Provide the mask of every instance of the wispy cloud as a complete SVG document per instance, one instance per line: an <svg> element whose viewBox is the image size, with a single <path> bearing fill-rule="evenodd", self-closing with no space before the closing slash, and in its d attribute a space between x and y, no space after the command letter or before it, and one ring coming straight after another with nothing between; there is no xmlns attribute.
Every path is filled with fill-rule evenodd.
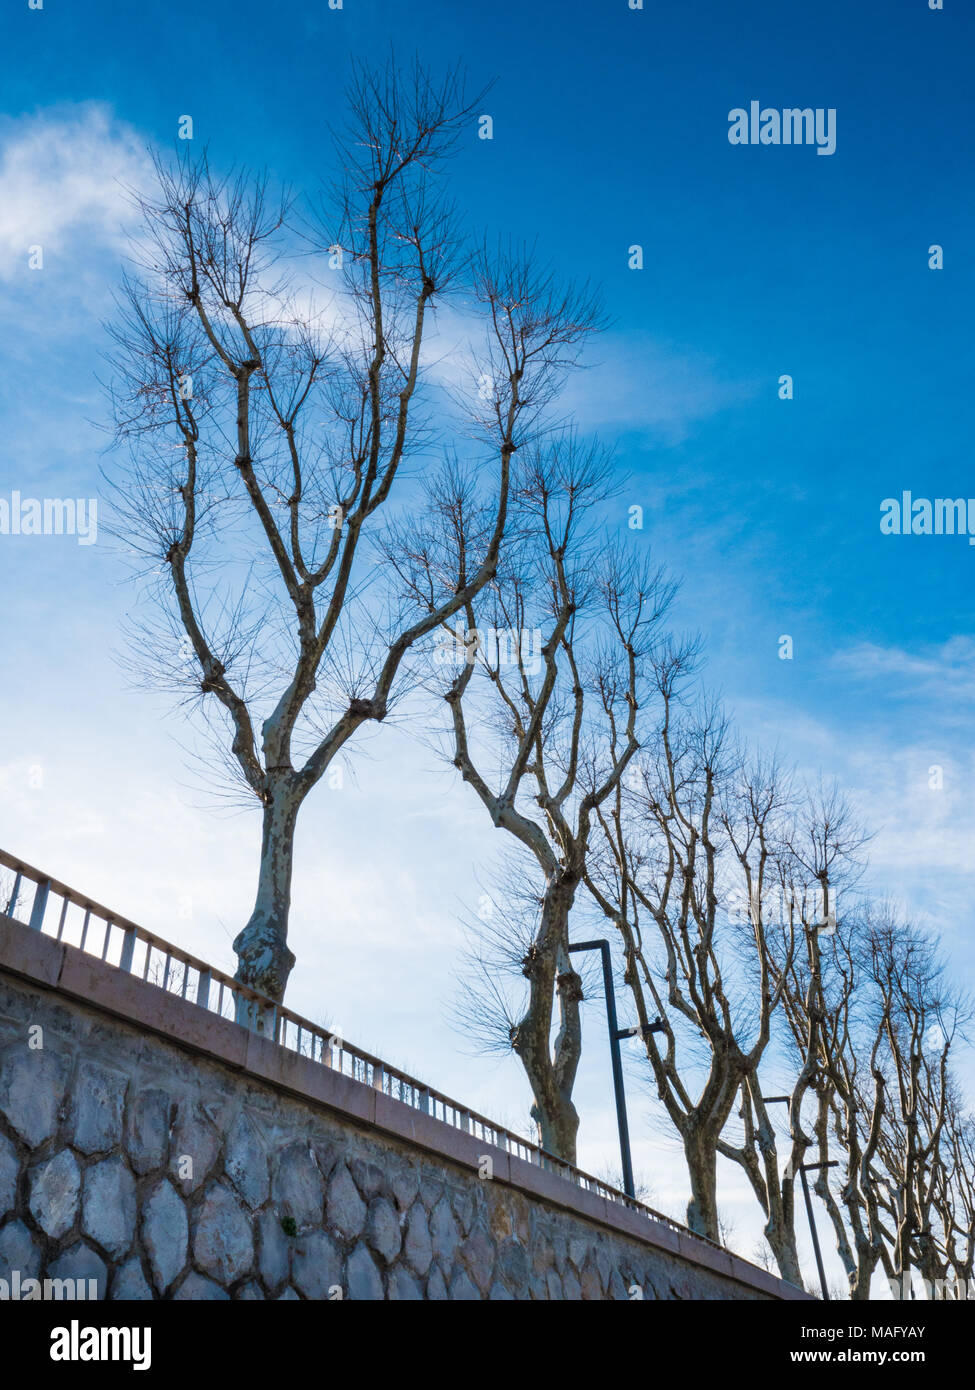
<svg viewBox="0 0 975 1390"><path fill-rule="evenodd" d="M586 358L594 365L571 378L567 402L583 428L609 428L637 431L671 447L685 441L698 423L731 406L752 399L760 390L758 382L731 377L705 354L673 343L659 341L647 332L609 333L594 342Z"/></svg>
<svg viewBox="0 0 975 1390"><path fill-rule="evenodd" d="M924 647L911 652L904 648L863 642L837 652L832 659L832 666L850 676L866 681L884 681L887 695L930 697L942 703L958 699L968 701L975 697L975 638L959 635L936 647Z"/></svg>
<svg viewBox="0 0 975 1390"><path fill-rule="evenodd" d="M108 107L98 102L53 108L0 123L0 184L4 191L0 206L0 278L9 281L26 274L31 247L41 246L46 268L57 258L88 257L94 248L119 249L124 246L134 215L127 202L126 188L143 182L148 162L143 143L132 127L116 120Z"/></svg>

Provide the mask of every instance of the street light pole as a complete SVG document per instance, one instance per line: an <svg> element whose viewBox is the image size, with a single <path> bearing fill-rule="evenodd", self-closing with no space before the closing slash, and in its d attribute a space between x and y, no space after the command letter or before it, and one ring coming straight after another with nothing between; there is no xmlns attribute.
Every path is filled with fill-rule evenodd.
<svg viewBox="0 0 975 1390"><path fill-rule="evenodd" d="M625 1095L621 1052L619 1044L622 1038L638 1035L642 1030L638 1027L619 1029L617 1017L610 947L607 939L589 941L569 944L569 952L596 950L601 952L603 980L606 1005L620 1148L624 1193L635 1200L635 1188L632 1165ZM646 1026L646 1031L659 1031L664 1027L660 1020Z"/></svg>
<svg viewBox="0 0 975 1390"><path fill-rule="evenodd" d="M817 1169L823 1167L838 1166L834 1160L830 1162L800 1165L800 1173L808 1218L821 1286L823 1301L830 1301L817 1230L815 1223L806 1173L807 1169Z"/></svg>
<svg viewBox="0 0 975 1390"><path fill-rule="evenodd" d="M831 1301L828 1289L808 1183L805 1171L827 1167L837 1166L836 1160L822 1163L800 1164L799 1170L810 1232L824 1301ZM777 1103L791 1104L791 1096L778 1096L770 1097L762 1096L764 1104Z"/></svg>

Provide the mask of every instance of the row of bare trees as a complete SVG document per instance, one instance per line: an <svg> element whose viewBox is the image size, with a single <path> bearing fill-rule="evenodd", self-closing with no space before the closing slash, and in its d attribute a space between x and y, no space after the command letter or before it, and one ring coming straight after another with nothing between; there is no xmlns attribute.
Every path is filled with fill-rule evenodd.
<svg viewBox="0 0 975 1390"><path fill-rule="evenodd" d="M800 1164L821 1162L817 1182L855 1298L867 1296L872 1274L970 1277L973 1254L973 1134L948 1057L967 1019L927 937L856 891L865 839L836 793L807 793L775 760L751 755L698 684L699 644L670 630L675 585L638 544L608 541L615 461L567 425L562 391L601 315L587 288L561 287L529 252L467 239L450 198L446 170L477 110L456 73L441 81L390 65L356 73L348 94L348 122L333 138L340 171L317 203L272 195L267 177L216 175L207 159L158 164L156 193L136 192L143 223L115 325L112 393L117 439L128 455L116 474L117 526L153 597L135 664L200 707L221 759L263 819L255 908L235 941L239 980L280 1001L296 959L288 945L295 825L304 800L365 725L383 722L409 692L426 692L444 715L438 748L507 839L508 879L475 944L477 979L465 1023L517 1054L529 1082L542 1146L573 1162L580 1119L572 1096L582 1053L583 980L569 953L573 921L599 915L612 927L653 1090L687 1157L690 1227L718 1239L718 1157L739 1164L765 1215L765 1235L782 1275L798 1283L795 1183ZM770 1112L768 1077L788 1075L788 1118Z"/></svg>
<svg viewBox="0 0 975 1390"><path fill-rule="evenodd" d="M809 789L772 758L751 755L697 679L697 643L673 638L665 622L675 589L664 573L630 560L583 525L593 457L564 440L518 469L511 510L522 526L517 555L467 608L467 648L460 671L444 693L452 716L446 751L499 828L507 829L529 856L505 871L496 914L477 924L461 1024L469 1032L515 1052L525 1069L543 1147L574 1162L578 1116L571 1097L582 1051L582 982L568 954L572 925L598 910L615 931L620 970L644 1044L651 1089L682 1144L690 1189L687 1224L716 1241L719 1237L718 1158L739 1165L762 1209L766 1242L783 1277L800 1284L796 1193L800 1165L811 1167L854 1298L868 1298L875 1271L897 1281L970 1279L975 1239L971 1126L950 1065L970 1015L965 998L951 983L931 936L871 899L861 885L867 839L837 790ZM525 633L537 619L540 640L513 642L506 663L484 638L501 630ZM531 555L541 583L533 591Z"/></svg>

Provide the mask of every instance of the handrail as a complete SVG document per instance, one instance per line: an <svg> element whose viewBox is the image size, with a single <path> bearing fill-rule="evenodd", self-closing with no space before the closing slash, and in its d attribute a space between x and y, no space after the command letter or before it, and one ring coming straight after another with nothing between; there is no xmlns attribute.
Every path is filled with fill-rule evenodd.
<svg viewBox="0 0 975 1390"><path fill-rule="evenodd" d="M68 911L72 906L85 914L80 924L72 923L80 948L110 964L215 1013L233 1020L266 1030L276 1043L338 1071L524 1160L558 1174L581 1187L719 1250L724 1247L552 1154L532 1142L454 1100L236 980L228 974L0 849L0 865L15 874L13 889L6 903L0 895L0 915L15 919L26 881L34 886L27 926L68 943ZM56 927L52 932L51 897L62 899ZM153 962L154 951L163 957Z"/></svg>

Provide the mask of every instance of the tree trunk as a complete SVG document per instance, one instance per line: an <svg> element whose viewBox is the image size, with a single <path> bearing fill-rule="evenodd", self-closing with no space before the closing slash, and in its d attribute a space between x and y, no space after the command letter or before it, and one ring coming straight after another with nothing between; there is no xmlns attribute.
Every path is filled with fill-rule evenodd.
<svg viewBox="0 0 975 1390"><path fill-rule="evenodd" d="M788 1221L783 1212L779 1212L774 1218L770 1217L764 1228L764 1235L773 1253L781 1277L799 1288L804 1288L797 1250L794 1226Z"/></svg>
<svg viewBox="0 0 975 1390"><path fill-rule="evenodd" d="M716 1187L717 1154L718 1144L740 1086L742 1077L740 1054L732 1047L724 1046L713 1050L709 1077L694 1112L682 1121L680 1128L691 1185L691 1197L687 1211L687 1224L691 1230L720 1244Z"/></svg>
<svg viewBox="0 0 975 1390"><path fill-rule="evenodd" d="M273 782L263 809L263 834L256 902L251 917L232 945L238 957L237 980L277 1002L282 1002L295 957L286 945L290 908L294 834L297 815L302 798L291 779ZM256 1012L241 1001L244 1022L260 1027L260 1019L253 1016Z"/></svg>
<svg viewBox="0 0 975 1390"><path fill-rule="evenodd" d="M568 1162L575 1164L579 1117L571 1097L581 1052L581 979L571 966L568 950L568 924L576 883L554 878L546 887L541 922L534 942L524 961L523 972L530 981L530 996L527 1011L513 1032L512 1044L523 1065L535 1098L531 1113L539 1128L542 1148ZM553 1047L551 1033L556 995L559 1003L560 1029Z"/></svg>
<svg viewBox="0 0 975 1390"><path fill-rule="evenodd" d="M687 1224L690 1230L703 1235L716 1242L720 1242L716 1186L716 1143L709 1142L706 1136L687 1136L684 1143L691 1188L691 1198L687 1210Z"/></svg>

